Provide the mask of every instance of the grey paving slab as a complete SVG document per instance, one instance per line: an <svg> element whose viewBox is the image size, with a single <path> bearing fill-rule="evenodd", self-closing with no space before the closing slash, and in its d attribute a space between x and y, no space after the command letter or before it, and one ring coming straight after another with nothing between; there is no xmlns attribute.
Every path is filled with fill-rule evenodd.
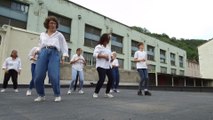
<svg viewBox="0 0 213 120"><path fill-rule="evenodd" d="M62 95L62 101L58 103L53 102L53 93L51 88L46 88L46 96L47 100L44 102L36 103L32 101L36 96L35 91L33 91L33 95L28 97L24 95L27 89L21 88L19 93L14 93L12 89L8 89L5 93L0 93L0 120L213 120L213 93L186 92L179 92L157 91L152 91L153 95L152 97L138 96L136 94L136 90L132 90L122 89L120 93L114 94L116 98L104 98L104 89L102 89L97 99L92 98L92 95L94 88L85 88L85 95L79 95L78 93L74 93L71 95L66 95L67 89L63 88L61 89Z"/></svg>

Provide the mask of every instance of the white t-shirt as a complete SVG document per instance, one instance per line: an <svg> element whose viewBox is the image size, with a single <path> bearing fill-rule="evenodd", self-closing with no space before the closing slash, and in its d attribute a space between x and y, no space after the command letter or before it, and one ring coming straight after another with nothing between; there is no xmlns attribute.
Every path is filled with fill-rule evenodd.
<svg viewBox="0 0 213 120"><path fill-rule="evenodd" d="M63 56L67 56L68 58L68 48L67 43L62 33L61 33L57 31L50 36L45 32L41 33L40 36L39 45L40 49L44 48L46 46L53 46L57 48L57 50L61 52Z"/></svg>
<svg viewBox="0 0 213 120"><path fill-rule="evenodd" d="M120 67L119 66L119 64L118 59L114 59L111 64L112 64L112 66Z"/></svg>
<svg viewBox="0 0 213 120"><path fill-rule="evenodd" d="M13 57L8 57L4 62L2 68L8 70L12 70L12 69L17 71L18 73L20 69L21 71L21 62L20 58L16 58L14 61L12 58Z"/></svg>
<svg viewBox="0 0 213 120"><path fill-rule="evenodd" d="M99 44L99 45L96 46L94 51L93 55L96 59L96 68L100 67L106 69L110 69L111 67L110 60L111 62L111 51L109 47L104 47L104 46ZM107 54L109 56L108 60L107 60L103 58L98 58L99 53L100 54Z"/></svg>
<svg viewBox="0 0 213 120"><path fill-rule="evenodd" d="M73 68L79 71L83 71L84 63L85 60L83 56L82 55L78 56L76 53L75 56L74 54L71 60L72 61L74 61L80 58L80 59L84 59L83 60L79 60L76 62L72 64L72 68Z"/></svg>
<svg viewBox="0 0 213 120"><path fill-rule="evenodd" d="M29 53L28 55L31 62L32 63L36 64L36 60L37 60L38 56L37 52L39 51L39 47L33 47ZM33 57L35 60L31 60Z"/></svg>
<svg viewBox="0 0 213 120"><path fill-rule="evenodd" d="M136 62L136 68L139 69L147 69L147 62L146 64L147 57L147 53L144 51L139 51L139 50L135 52L134 57L135 58L140 59L138 60L145 59L145 60L144 62L140 61L142 62Z"/></svg>

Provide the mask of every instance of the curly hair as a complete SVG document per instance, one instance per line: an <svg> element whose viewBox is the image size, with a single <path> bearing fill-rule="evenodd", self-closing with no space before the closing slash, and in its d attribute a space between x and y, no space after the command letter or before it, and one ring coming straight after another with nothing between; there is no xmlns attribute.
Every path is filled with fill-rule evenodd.
<svg viewBox="0 0 213 120"><path fill-rule="evenodd" d="M56 22L56 30L58 28L59 24L59 23L56 17L54 16L49 16L45 19L44 23L43 23L45 28L48 29L49 27L49 22L52 21Z"/></svg>

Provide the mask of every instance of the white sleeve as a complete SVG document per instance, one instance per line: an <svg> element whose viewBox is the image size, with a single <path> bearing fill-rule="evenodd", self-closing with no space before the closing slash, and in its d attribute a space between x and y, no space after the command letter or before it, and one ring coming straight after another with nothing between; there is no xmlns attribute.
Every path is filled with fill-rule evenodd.
<svg viewBox="0 0 213 120"><path fill-rule="evenodd" d="M31 49L28 55L29 59L32 59L33 58L35 53L36 47L35 47Z"/></svg>
<svg viewBox="0 0 213 120"><path fill-rule="evenodd" d="M134 55L134 58L138 58L138 52L136 51Z"/></svg>
<svg viewBox="0 0 213 120"><path fill-rule="evenodd" d="M7 67L7 65L8 57L4 62L2 66L3 69L6 69Z"/></svg>
<svg viewBox="0 0 213 120"><path fill-rule="evenodd" d="M98 56L101 52L101 46L99 45L97 46L96 46L94 51L93 56L97 58Z"/></svg>
<svg viewBox="0 0 213 120"><path fill-rule="evenodd" d="M59 42L60 40L59 44L60 42L60 51L61 51L63 56L69 57L68 52L68 46L66 41L65 38L61 32L60 35L61 33L60 37Z"/></svg>
<svg viewBox="0 0 213 120"><path fill-rule="evenodd" d="M74 61L74 60L76 56L77 55L73 55L71 60L70 61L70 62Z"/></svg>
<svg viewBox="0 0 213 120"><path fill-rule="evenodd" d="M21 63L21 59L19 57L18 69L21 70L22 68L21 69L22 64Z"/></svg>

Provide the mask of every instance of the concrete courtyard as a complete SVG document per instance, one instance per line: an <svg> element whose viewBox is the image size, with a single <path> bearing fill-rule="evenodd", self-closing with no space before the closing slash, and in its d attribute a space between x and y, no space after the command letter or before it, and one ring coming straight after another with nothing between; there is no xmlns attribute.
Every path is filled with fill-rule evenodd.
<svg viewBox="0 0 213 120"><path fill-rule="evenodd" d="M104 94L105 88L100 91L99 98L95 99L91 97L95 88L84 88L85 94L80 96L77 92L70 95L66 95L67 89L63 88L61 89L62 97L62 101L58 103L53 102L54 99L52 89L47 87L46 92L46 101L38 103L32 101L37 96L33 90L33 96L25 97L26 88L20 88L18 93L14 93L12 89L9 87L5 93L0 93L0 104L1 108L0 113L0 120L213 120L213 93L187 92L179 92L157 91L152 91L153 96L150 97L146 96L136 96L136 90L121 89L119 93L114 94L115 98L104 98Z"/></svg>

